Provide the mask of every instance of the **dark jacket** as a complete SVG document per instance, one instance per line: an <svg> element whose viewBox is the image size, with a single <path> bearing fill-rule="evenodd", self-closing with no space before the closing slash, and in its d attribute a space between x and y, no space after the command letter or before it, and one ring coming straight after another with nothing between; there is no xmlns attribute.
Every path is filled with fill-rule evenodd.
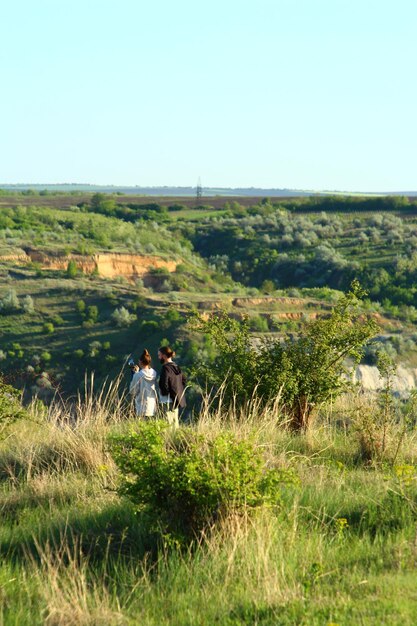
<svg viewBox="0 0 417 626"><path fill-rule="evenodd" d="M184 408L186 405L184 390L185 392L186 379L179 366L173 362L168 362L163 365L161 371L159 381L159 387L161 395L165 396L169 396L173 404L173 408L179 407Z"/></svg>

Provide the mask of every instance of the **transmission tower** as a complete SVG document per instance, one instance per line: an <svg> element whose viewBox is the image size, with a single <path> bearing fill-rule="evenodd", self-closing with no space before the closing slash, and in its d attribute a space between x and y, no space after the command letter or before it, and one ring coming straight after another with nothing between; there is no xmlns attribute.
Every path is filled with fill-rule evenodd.
<svg viewBox="0 0 417 626"><path fill-rule="evenodd" d="M203 194L203 190L201 182L201 178L199 176L196 189L196 207L202 206L201 205L202 196Z"/></svg>

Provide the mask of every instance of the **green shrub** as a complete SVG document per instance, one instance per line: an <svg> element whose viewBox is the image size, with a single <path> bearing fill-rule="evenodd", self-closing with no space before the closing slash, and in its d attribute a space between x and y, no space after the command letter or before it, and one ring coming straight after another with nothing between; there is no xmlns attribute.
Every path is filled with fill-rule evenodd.
<svg viewBox="0 0 417 626"><path fill-rule="evenodd" d="M164 316L166 320L170 322L175 323L181 320L181 315L179 311L175 308L170 306Z"/></svg>
<svg viewBox="0 0 417 626"><path fill-rule="evenodd" d="M85 313L86 307L85 301L81 299L77 301L76 302L75 306L77 311L80 315L83 315Z"/></svg>
<svg viewBox="0 0 417 626"><path fill-rule="evenodd" d="M140 328L142 332L151 333L155 332L159 330L159 324L154 320L145 320L140 324Z"/></svg>
<svg viewBox="0 0 417 626"><path fill-rule="evenodd" d="M95 340L89 344L89 350L88 355L93 358L99 355L100 352L103 346L102 345L100 341Z"/></svg>
<svg viewBox="0 0 417 626"><path fill-rule="evenodd" d="M126 435L114 436L111 440L113 456L122 473L120 492L132 501L136 509L147 512L154 523L164 533L168 533L180 540L195 536L210 524L231 512L239 512L253 509L263 504L278 505L281 499L281 487L285 484L297 482L295 475L289 472L266 467L262 451L251 439L239 440L231 433L219 433L210 439L190 428L183 428L173 431L165 421L141 422L136 430Z"/></svg>
<svg viewBox="0 0 417 626"><path fill-rule="evenodd" d="M33 314L35 311L35 307L33 298L29 295L27 295L23 298L22 307L25 313L29 314Z"/></svg>
<svg viewBox="0 0 417 626"><path fill-rule="evenodd" d="M266 294L272 294L276 290L276 286L274 282L273 281L268 279L269 280L264 280L260 288L261 291Z"/></svg>
<svg viewBox="0 0 417 626"><path fill-rule="evenodd" d="M220 311L211 314L209 318L193 313L189 321L191 329L203 334L210 348L214 349L214 357L209 360L205 358L197 365L197 378L201 380L201 386L210 390L222 389L224 400L227 404L237 401L243 405L251 397L257 384L257 379L252 366L257 363L258 355L251 343L249 323L247 317L238 320L228 316L226 312Z"/></svg>
<svg viewBox="0 0 417 626"><path fill-rule="evenodd" d="M70 260L67 265L66 272L66 276L69 278L75 278L78 274L78 268L76 263L74 260Z"/></svg>
<svg viewBox="0 0 417 626"><path fill-rule="evenodd" d="M51 334L53 333L55 329L53 324L51 322L48 322L44 323L42 328L44 333L47 334Z"/></svg>
<svg viewBox="0 0 417 626"><path fill-rule="evenodd" d="M26 417L27 413L22 406L20 400L20 392L11 386L5 383L0 376L0 436L9 424L20 418Z"/></svg>
<svg viewBox="0 0 417 626"><path fill-rule="evenodd" d="M256 315L249 318L249 325L251 330L255 332L262 332L260 333L268 332L269 328L268 325L268 321L266 318L259 315Z"/></svg>
<svg viewBox="0 0 417 626"><path fill-rule="evenodd" d="M99 315L99 311L97 306L95 305L90 305L92 306L88 306L86 312L87 320L93 323L93 324L97 322Z"/></svg>
<svg viewBox="0 0 417 626"><path fill-rule="evenodd" d="M123 305L114 311L111 315L111 319L114 325L120 328L126 327L130 326L133 321L135 320L135 316L129 313L128 309L126 309Z"/></svg>
<svg viewBox="0 0 417 626"><path fill-rule="evenodd" d="M52 357L51 354L47 351L43 351L40 356L42 361L45 363L50 362Z"/></svg>
<svg viewBox="0 0 417 626"><path fill-rule="evenodd" d="M60 325L64 324L64 319L59 314L55 314L50 318L52 323L56 326L60 326Z"/></svg>
<svg viewBox="0 0 417 626"><path fill-rule="evenodd" d="M16 290L12 288L7 291L7 293L0 299L0 311L3 313L13 313L19 310L20 306Z"/></svg>

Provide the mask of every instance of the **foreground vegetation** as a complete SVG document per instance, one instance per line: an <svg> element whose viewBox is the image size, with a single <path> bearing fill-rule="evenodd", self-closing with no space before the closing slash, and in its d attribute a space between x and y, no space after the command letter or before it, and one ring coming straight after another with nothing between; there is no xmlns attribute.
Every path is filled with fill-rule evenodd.
<svg viewBox="0 0 417 626"><path fill-rule="evenodd" d="M361 624L411 625L417 622L415 591L417 496L417 445L410 420L406 432L396 420L385 425L386 447L369 458L364 447L364 414L373 410L363 399L345 397L321 414L310 432L296 435L288 431L278 407L261 409L254 403L241 409L238 415L204 407L196 423L181 427L174 437L165 428L167 452L182 441L177 451L185 450L183 441L200 441L200 452L215 468L219 447L209 442L225 441L240 476L244 478L249 459L238 451L252 447L267 469L279 473L280 479L275 485L275 497L236 506L232 495L226 508L186 541L157 523L156 510L141 506L121 493L123 478L113 459L114 443L140 432L144 428L129 417L129 407L113 393L99 398L90 397L70 410L60 405L51 406L47 414L34 404L25 417L15 415L0 445L1 507L1 623L6 624L68 624L227 625L248 624L318 626ZM223 475L231 476L225 465Z"/></svg>

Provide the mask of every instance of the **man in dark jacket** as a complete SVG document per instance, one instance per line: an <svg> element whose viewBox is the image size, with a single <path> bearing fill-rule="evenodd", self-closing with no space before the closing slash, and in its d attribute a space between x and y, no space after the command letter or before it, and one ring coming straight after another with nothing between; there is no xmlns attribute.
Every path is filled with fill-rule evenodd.
<svg viewBox="0 0 417 626"><path fill-rule="evenodd" d="M160 397L160 402L165 415L170 423L177 427L179 423L179 409L183 410L186 406L185 395L185 391L186 379L179 366L172 360L176 353L168 346L162 346L158 352L158 358L162 365L159 381Z"/></svg>

